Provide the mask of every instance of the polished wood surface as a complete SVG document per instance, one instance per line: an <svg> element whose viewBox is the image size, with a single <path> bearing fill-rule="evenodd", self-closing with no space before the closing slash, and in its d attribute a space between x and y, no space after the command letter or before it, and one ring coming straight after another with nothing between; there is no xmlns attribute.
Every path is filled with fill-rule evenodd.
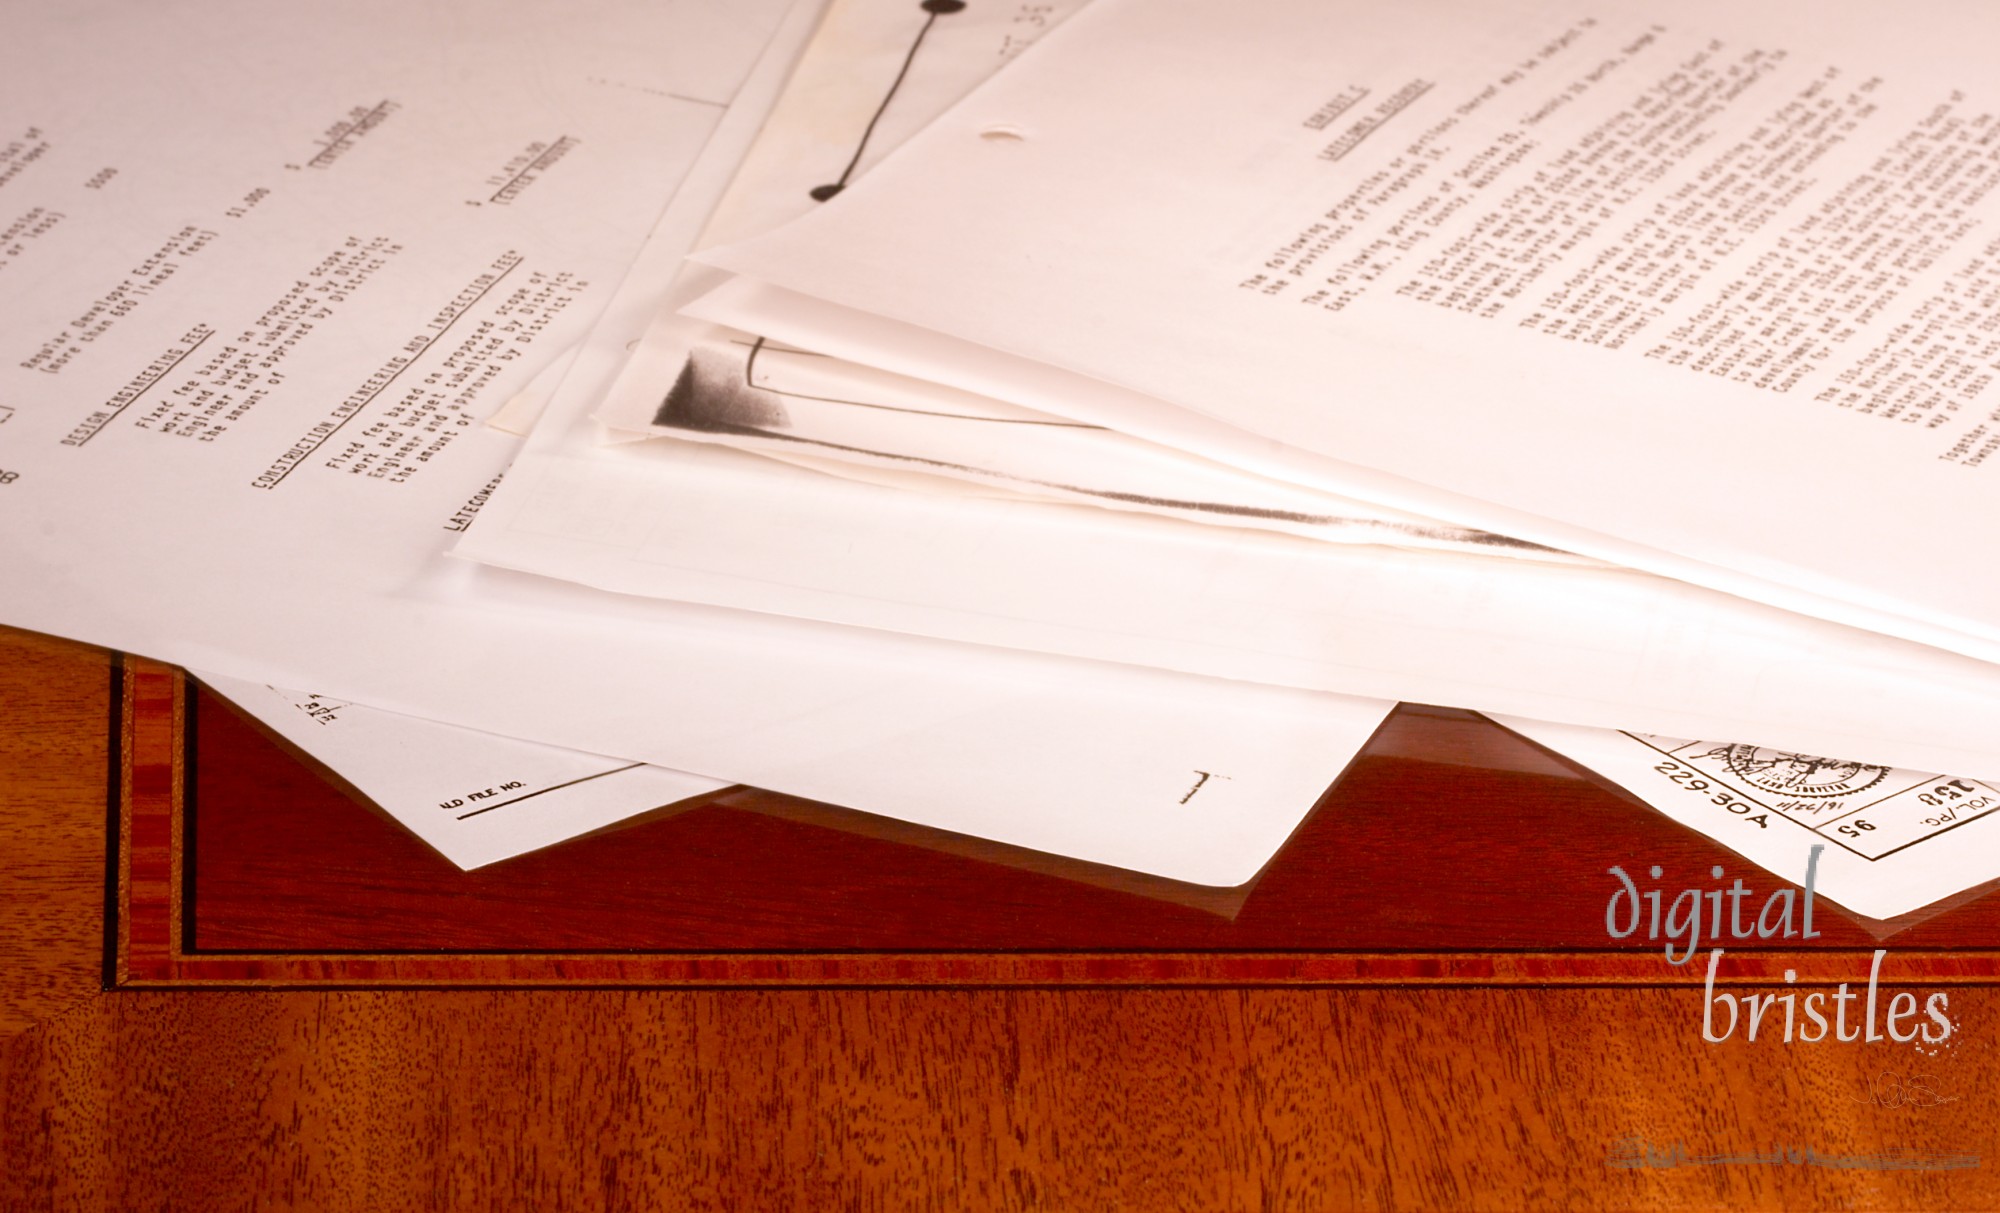
<svg viewBox="0 0 2000 1213"><path fill-rule="evenodd" d="M110 665L95 651L0 633L0 711L7 712L5 934L0 948L0 1208L878 1208L1217 1209L2000 1208L1991 987L1946 985L1957 1033L1929 1055L1890 1043L1702 1042L1699 987L1415 988L97 990L103 958ZM900 948L927 925L894 904L936 894L919 877L991 867L989 892L1013 890L995 915L939 922L961 945L1004 949L1008 914L1043 945L1065 937L1059 888L1115 930L1112 943L1227 952L1237 921L1258 946L1334 930L1310 915L1366 899L1300 883L1292 922L1257 907L1285 886L1259 886L1238 907L1178 904L1155 889L1108 888L801 818L802 807L773 802L668 816L611 838L606 856L654 828L721 846L731 818L762 844L922 850L888 894L827 902L824 914L720 911L728 865L719 859L655 926L652 948L691 943L687 923L705 916L756 948L827 947L830 919L863 947ZM226 903L227 866L203 849L222 827L201 816L192 884L222 939L268 947L492 945L593 946L623 910L558 911L551 885L563 851L471 886L454 917L445 871L369 925L370 884L336 855L315 871L292 854L293 899L254 913L252 846ZM1591 923L1502 903L1502 892L1566 904L1551 842L1526 838L1496 876L1424 936L1426 881L1460 860L1440 849L1427 871L1371 870L1389 907L1350 925L1380 941L1452 938L1476 948L1479 912L1500 946L1584 945ZM268 785L262 831L313 840L379 827L374 814L321 784ZM1990 945L1978 901L1891 937L1891 960ZM1597 789L1542 768L1484 810L1512 827ZM1340 792L1397 810L1396 770L1477 783L1481 768L1391 757L1372 792L1358 771ZM211 743L255 766L268 759L197 704L197 813L220 804L200 779ZM1952 1170L1881 1170L1890 1151L1967 1164ZM1873 938L1859 931L1818 958L1853 956ZM1652 1166L1628 1167L1635 1135L1653 1144ZM647 888L637 866L616 877Z"/></svg>
<svg viewBox="0 0 2000 1213"><path fill-rule="evenodd" d="M107 788L112 775L109 728L115 664L110 653L0 628L0 1040L98 991L104 966L102 914L106 899Z"/></svg>
<svg viewBox="0 0 2000 1213"><path fill-rule="evenodd" d="M1126 991L455 992L130 994L91 1002L19 1042L7 1055L0 1132L11 1154L0 1184L5 1207L173 1208L1228 1209L1992 1208L1989 1053L1940 1067L1934 1086L1960 1101L1925 1110L1858 1103L1882 1065L1851 1046L1795 1059L1776 1049L1701 1053L1683 991ZM1838 1171L1793 1165L1618 1170L1605 1165L1609 1145L1630 1132L1711 1152L1793 1145L1852 1155L1887 1145L1982 1153L1982 1170L1928 1173ZM1983 1018L1968 1027L1982 1041L2000 1026Z"/></svg>

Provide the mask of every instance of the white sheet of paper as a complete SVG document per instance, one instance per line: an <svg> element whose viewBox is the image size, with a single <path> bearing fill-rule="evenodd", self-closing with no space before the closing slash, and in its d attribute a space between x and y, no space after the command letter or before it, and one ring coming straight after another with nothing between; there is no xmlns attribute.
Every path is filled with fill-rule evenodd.
<svg viewBox="0 0 2000 1213"><path fill-rule="evenodd" d="M1863 915L1884 919L1910 912L2000 876L2000 785L1968 779L1821 757L1766 747L1565 726L1497 716L1496 721L1594 770L1655 808L1802 888L1813 845L1823 847L1815 874L1815 891ZM1705 872L1679 872L1644 887L1716 887ZM1646 878L1634 863L1634 880Z"/></svg>
<svg viewBox="0 0 2000 1213"><path fill-rule="evenodd" d="M527 385L512 395L484 421L486 425L502 433L523 438L530 433L574 361L577 351L571 349L542 368Z"/></svg>
<svg viewBox="0 0 2000 1213"><path fill-rule="evenodd" d="M980 83L1082 7L1087 0L998 0L960 5L912 3L908 0L830 0L819 26L706 227L703 244L760 233L810 211L871 171L876 164Z"/></svg>
<svg viewBox="0 0 2000 1213"><path fill-rule="evenodd" d="M466 546L486 560L569 577L604 589L1279 685L1463 706L1579 723L1701 735L1756 736L1790 746L2000 777L2000 667L1633 571L1307 541L1067 505L912 492L813 474L721 448L663 441L536 460L536 481L517 483L519 508L487 517Z"/></svg>
<svg viewBox="0 0 2000 1213"><path fill-rule="evenodd" d="M623 441L637 431L708 441L781 457L790 451L891 471L919 470L1045 497L1162 514L1194 521L1283 531L1323 540L1484 551L1575 561L1579 558L1438 523L1431 519L1254 476L1117 433L785 347L667 313L658 318L595 414ZM842 0L830 10L703 235L706 243L755 234L815 209L1075 8L1082 0L927 11L898 0ZM522 400L506 409L511 427L534 406Z"/></svg>
<svg viewBox="0 0 2000 1213"><path fill-rule="evenodd" d="M838 198L782 231L713 255L717 264L793 290L1112 385L1230 429L1348 465L1392 504L1992 657L2000 574L1968 558L2000 525L1983 453L2000 446L1991 422L1996 268L1992 98L1980 89L1987 47L2000 42L2000 10L1974 3L1929 3L1890 23L1853 4L1452 4L1272 3L1225 13L1208 4L1110 1L1086 9ZM796 331L767 334L831 353Z"/></svg>
<svg viewBox="0 0 2000 1213"><path fill-rule="evenodd" d="M1254 435L1075 373L1007 355L958 339L818 300L738 276L724 282L684 309L688 315L719 323L757 327L779 339L834 356L1109 427L1126 427L1150 441L1193 448L1256 474L1407 509L1421 506L1439 517L1463 516L1463 500ZM2000 660L2000 647L1962 634L1781 584L1693 564L1647 549L1612 543L1571 530L1562 540L1599 554L1598 564L1645 570L1821 619L1932 645L1981 660ZM1509 524L1548 541L1558 536L1541 520L1517 516Z"/></svg>
<svg viewBox="0 0 2000 1213"><path fill-rule="evenodd" d="M336 773L459 868L470 869L520 855L656 808L729 787L727 783L652 766L500 737L325 697L197 671L195 676Z"/></svg>
<svg viewBox="0 0 2000 1213"><path fill-rule="evenodd" d="M76 124L0 186L13 203L71 214L0 271L34 289L0 294L0 342L30 361L52 333L92 331L60 369L0 365L0 494L10 523L0 535L0 619L205 669L509 736L660 764L1189 881L1235 885L1255 873L1390 705L782 622L768 617L598 595L449 560L443 553L492 494L515 444L472 422L529 378L519 337L550 351L572 343L678 178L682 188L654 236L660 257L687 246L746 146L814 15L793 13L749 88L762 103L717 111L668 94L726 96L781 13L775 4L606 4L600 26L561 27L583 9L517 2L435 14L460 23L456 38L398 14L307 29L296 10L190 5L139 31L121 106L100 73L66 72L54 53L4 82L4 110L103 108L119 120ZM265 94L248 87L174 109L170 144L119 123L165 117L144 103L181 72L220 88L241 46L231 20L256 24L275 45ZM578 427L614 340L583 349L548 416L563 433ZM344 115L356 95L402 101L361 111L311 153L330 95ZM611 310L641 324L659 302L643 289ZM264 165L281 186L237 218ZM310 80L286 50L294 37L331 80ZM108 161L124 194L94 195L86 183ZM606 74L606 56L644 75Z"/></svg>
<svg viewBox="0 0 2000 1213"><path fill-rule="evenodd" d="M913 5L901 0L829 0L823 19L703 229L698 247L760 233L814 209L867 171L887 153L1079 7L1085 0L1017 0L1016 4ZM631 358L631 369L598 404L597 414L620 440L649 429L664 386L673 382L693 347L754 340L754 336L693 322L662 309Z"/></svg>
<svg viewBox="0 0 2000 1213"><path fill-rule="evenodd" d="M1050 499L1174 518L1180 521L1281 532L1324 542L1369 543L1576 563L1596 562L1538 546L1251 474L1106 429L806 351L738 337L693 346L666 380L658 343L630 364L608 399L608 408L650 401L651 433L782 457L795 453L882 470L918 471Z"/></svg>

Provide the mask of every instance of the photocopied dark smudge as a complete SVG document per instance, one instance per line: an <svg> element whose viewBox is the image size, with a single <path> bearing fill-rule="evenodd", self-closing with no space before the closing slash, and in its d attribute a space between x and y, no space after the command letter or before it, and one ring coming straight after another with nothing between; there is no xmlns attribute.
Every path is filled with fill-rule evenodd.
<svg viewBox="0 0 2000 1213"><path fill-rule="evenodd" d="M741 362L735 360L730 352L700 347L693 349L653 418L656 425L706 432L755 432L789 426L789 417L778 394L751 386L744 378Z"/></svg>

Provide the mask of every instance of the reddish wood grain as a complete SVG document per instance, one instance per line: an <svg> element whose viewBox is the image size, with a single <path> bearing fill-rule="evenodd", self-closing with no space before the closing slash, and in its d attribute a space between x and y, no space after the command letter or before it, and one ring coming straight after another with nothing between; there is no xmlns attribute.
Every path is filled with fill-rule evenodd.
<svg viewBox="0 0 2000 1213"><path fill-rule="evenodd" d="M100 989L104 955L101 912L105 894L106 796L111 767L107 750L111 669L107 653L0 627L0 1039L17 1032Z"/></svg>
<svg viewBox="0 0 2000 1213"><path fill-rule="evenodd" d="M0 1060L0 1206L11 1208L1060 1209L1975 1209L1996 1207L1991 1001L1967 1001L1964 1046L1939 1059L1857 1045L1712 1047L1697 1038L1691 990L281 993L112 995L43 1028ZM1614 1143L1630 1134L1708 1154L1798 1149L1845 1157L1899 1148L1978 1156L1978 1169L1921 1173L1746 1164L1627 1170L1606 1165ZM1916 1060L1948 1104L1890 1108L1864 1098Z"/></svg>

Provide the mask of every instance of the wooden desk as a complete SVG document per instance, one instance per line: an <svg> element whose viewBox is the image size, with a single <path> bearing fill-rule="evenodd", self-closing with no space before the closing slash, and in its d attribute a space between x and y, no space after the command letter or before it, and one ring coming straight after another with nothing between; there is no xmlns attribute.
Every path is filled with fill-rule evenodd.
<svg viewBox="0 0 2000 1213"><path fill-rule="evenodd" d="M1947 993L1958 1033L1931 1057L1905 1044L1701 1041L1701 974L1602 945L1606 862L1745 865L1509 738L1434 712L1396 720L1253 889L1234 899L1080 869L746 791L463 877L212 700L186 699L180 781L157 747L164 675L76 645L0 632L0 785L0 834L0 1208L301 1207L1412 1208L1841 1207L1929 1209L1998 1207L1992 951L2000 936L2000 898L1978 899L1895 934L1883 979ZM1814 951L1743 956L1723 988L1771 991L1782 969L1865 985L1873 935L1834 913ZM1812 1165L1899 1150L1978 1160L1966 1170L1892 1170ZM1653 1143L1655 1166L1626 1167L1631 1136ZM132 813L167 806L138 836Z"/></svg>

